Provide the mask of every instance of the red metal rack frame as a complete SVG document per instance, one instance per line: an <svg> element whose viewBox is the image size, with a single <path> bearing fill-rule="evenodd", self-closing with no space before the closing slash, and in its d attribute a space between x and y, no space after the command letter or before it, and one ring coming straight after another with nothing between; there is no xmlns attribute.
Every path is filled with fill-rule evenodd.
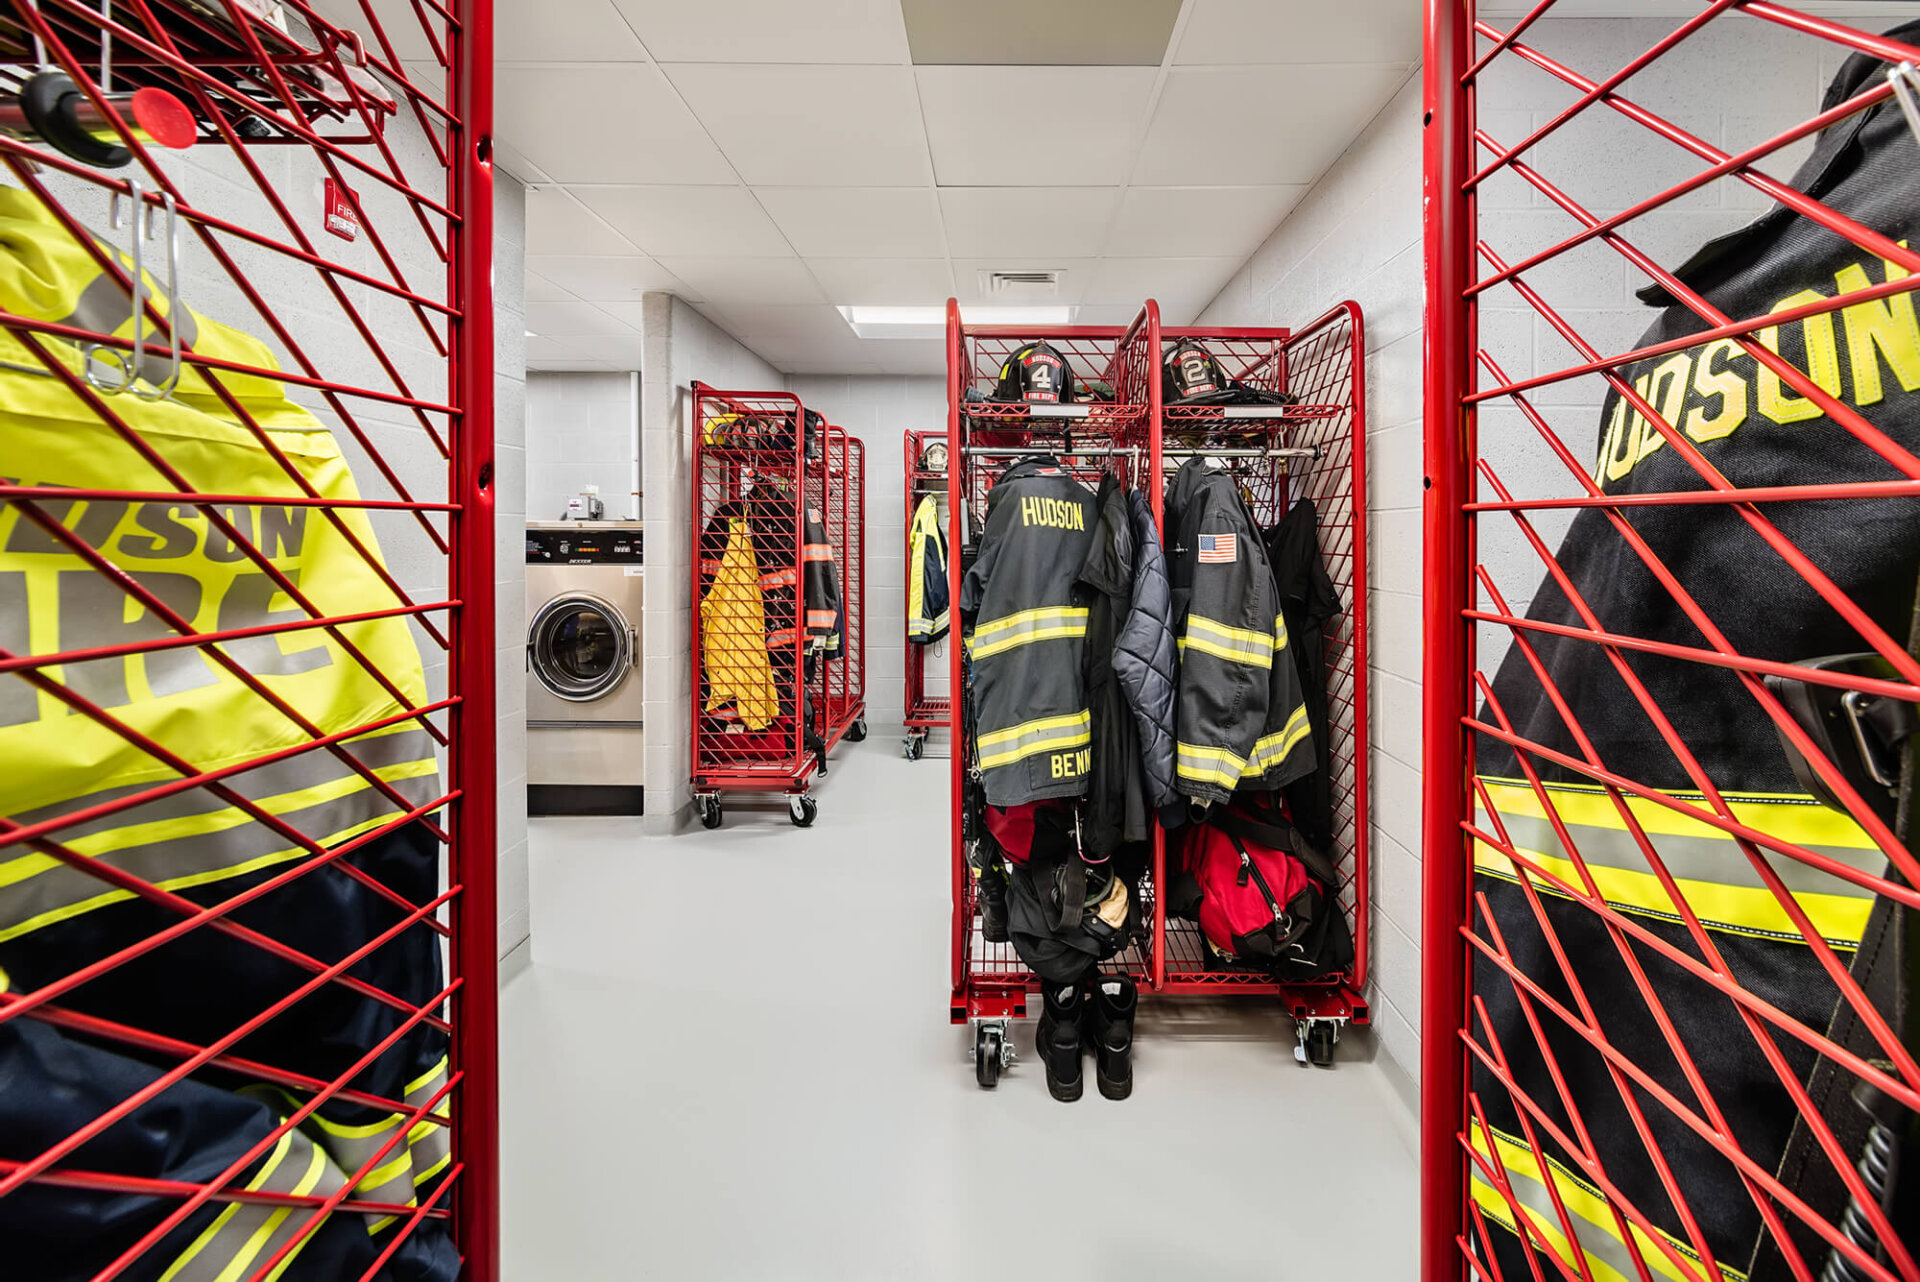
<svg viewBox="0 0 1920 1282"><path fill-rule="evenodd" d="M59 1188L179 1204L95 1278L166 1268L154 1249L166 1234L208 1206L271 1206L292 1231L223 1276L267 1279L332 1217L397 1216L368 1278L423 1224L447 1222L472 1282L498 1278L494 470L492 12L489 0L416 3L412 13L437 65L426 75L401 62L377 4L350 5L352 30L297 0L282 0L291 35L237 4L211 8L178 0L9 0L0 54L16 81L41 68L65 72L131 159L128 169L93 169L33 140L0 135L8 182L47 212L46 237L83 251L110 297L138 298L125 265L86 229L113 201L130 200L190 245L201 272L186 289L144 292L145 350L171 350L271 482L213 492L197 486L142 434L138 398L100 391L59 354L71 342L127 353L136 342L67 321L0 311L0 326L28 355L14 376L44 377L84 405L101 437L162 483L139 488L20 483L21 474L54 465L24 454L8 459L0 499L101 593L134 600L141 628L93 635L71 618L54 645L0 652L0 681L20 682L63 705L59 716L144 752L164 774L94 801L0 819L0 848L23 860L28 850L173 915L163 928L53 982L0 994L0 1026L30 1019L153 1066L155 1080L36 1155L0 1164L0 1197ZM81 1146L176 1085L238 1075L298 1094L292 1116L219 1174L198 1182L144 1180L91 1169ZM278 747L206 768L81 690L74 674L174 651L197 653L215 677L285 720ZM238 1025L191 1040L85 1011L101 983L176 962L179 947L219 933L310 975L295 991ZM263 627L201 628L126 568L89 516L147 506L206 524L292 603ZM188 896L76 849L92 822L206 796L289 857L274 876L236 893ZM245 1173L319 1107L336 1101L405 1114L398 1134L325 1198L246 1186ZM262 1027L299 1028L308 995L342 988L391 1008L399 1029L331 1081L236 1054L233 1048ZM397 909L395 926L327 962L236 920L249 903L347 875ZM278 813L248 798L268 767L330 755L392 803L394 816L331 847L303 829L307 815ZM285 637L326 646L335 661L371 678L401 711L324 733L241 645ZM250 536L260 511L300 512L390 597L367 610L328 613L283 565L285 548ZM110 61L114 90L160 88L192 110L199 152L218 156L236 206L196 203L174 157L132 131L96 76ZM321 493L250 410L263 399L245 383L270 382L327 417L367 497ZM405 1102L352 1089L359 1072L404 1033L423 1025L449 1034L446 1084ZM416 903L343 858L406 826L432 835L445 862L444 889ZM398 996L351 973L374 950L414 928L433 931L451 974L427 1001ZM448 1137L452 1160L405 1205L354 1200L350 1191L415 1130ZM370 767L362 735L399 726L425 733L442 748L445 773L416 804ZM161 312L220 293L230 306L210 318L259 330L285 369L202 354ZM356 269L310 235L307 192L275 185L305 163L337 183L372 254ZM442 696L420 701L401 692L408 675L380 667L362 644L374 629L401 622L445 670ZM376 320L404 323L436 374L416 391L376 334ZM374 530L425 548L402 586L374 544ZM418 280L402 269L401 241L433 264ZM419 147L394 145L400 110L423 135ZM308 321L320 317L339 341L323 352ZM154 1016L191 992L154 999Z"/></svg>
<svg viewBox="0 0 1920 1282"><path fill-rule="evenodd" d="M1318 510L1322 556L1343 605L1326 638L1337 845L1329 854L1347 878L1340 892L1355 941L1355 962L1347 974L1322 982L1282 984L1253 973L1208 968L1205 941L1193 923L1157 921L1155 991L1169 994L1232 993L1280 996L1295 1020L1342 1019L1365 1025L1371 1019L1365 991L1368 975L1370 912L1369 855L1366 474L1366 402L1363 319L1356 303L1342 303L1295 334L1278 327L1159 327L1159 350L1165 352L1181 339L1199 340L1220 360L1229 377L1254 387L1296 397L1290 406L1230 410L1214 406L1160 406L1158 361L1153 366L1151 395L1162 425L1155 442L1163 478L1169 478L1183 460L1169 442L1169 434L1228 432L1239 447L1309 450L1313 457L1258 459L1242 467L1242 485L1260 524L1272 525L1298 497L1312 498ZM1157 869L1164 866L1165 833L1156 832ZM1157 520L1162 495L1153 495Z"/></svg>
<svg viewBox="0 0 1920 1282"><path fill-rule="evenodd" d="M864 443L837 426L827 426L826 465L823 474L823 512L828 540L835 550L839 570L844 636L839 654L821 659L817 666L815 691L820 705L824 739L829 751L845 737L858 743L866 737L864 622L865 551L864 490Z"/></svg>
<svg viewBox="0 0 1920 1282"><path fill-rule="evenodd" d="M1851 98L1733 155L1681 128L1620 87L1649 67L1687 65L1698 31L1736 22L1823 45L1827 63L1858 52L1896 64L1920 61L1920 49L1766 0L1712 0L1598 81L1574 72L1536 47L1551 0L1501 24L1476 18L1473 4L1428 0L1425 50L1426 366L1424 941L1422 1082L1423 1276L1428 1280L1503 1277L1491 1240L1523 1253L1533 1278L1591 1279L1600 1242L1623 1273L1693 1280L1744 1276L1745 1258L1715 1260L1705 1236L1735 1212L1759 1217L1761 1245L1779 1252L1786 1275L1915 1282L1920 1268L1867 1183L1787 1053L1833 1075L1835 1100L1860 1081L1906 1109L1920 1109L1920 1070L1781 876L1836 869L1822 853L1736 820L1725 795L1635 673L1654 658L1736 676L1747 698L1812 763L1889 870L1843 874L1883 904L1920 905L1915 857L1811 742L1760 678L1808 672L1734 646L1636 530L1645 511L1729 511L1826 604L1887 664L1888 680L1825 674L1823 685L1904 702L1920 701L1920 659L1841 591L1776 524L1807 509L1847 522L1864 502L1920 498L1920 457L1873 424L1777 349L1778 327L1797 320L1833 326L1841 308L1911 304L1920 282L1920 254L1780 182L1780 149L1868 109L1894 110L1883 66ZM1714 180L1751 187L1886 264L1884 282L1756 315L1726 316L1638 248L1644 218ZM1632 380L1649 359L1719 340L1817 409L1813 417L1874 453L1884 472L1837 484L1741 487ZM1865 1055L1783 1009L1732 971L1638 814L1686 822L1737 849L1790 925L1780 937L1807 947L1807 968L1871 1046ZM1700 1012L1667 1008L1642 971L1642 958L1722 999L1769 1078L1756 1094L1809 1138L1807 1168L1853 1199L1845 1214L1815 1207L1727 1122L1728 1084L1700 1066L1707 1049L1682 1037ZM1631 570L1652 575L1699 627L1694 647L1621 634L1579 602L1535 523L1582 508L1603 513ZM1583 313L1556 309L1528 279L1584 245L1665 286L1705 327L1688 337L1643 348L1582 333ZM1684 796L1592 751L1579 707L1556 688L1533 647L1551 637L1557 645L1597 647L1694 784ZM1692 948L1679 948L1601 896L1539 766L1576 776L1618 813L1671 901ZM1545 390L1597 375L1637 416L1649 444L1698 473L1700 486L1609 494L1589 468L1591 413L1571 444L1558 432ZM1591 214L1556 184L1555 163L1584 153L1534 147L1585 117L1597 117L1669 157L1684 152L1697 172L1606 218ZM1509 744L1579 876L1572 881L1516 847L1488 799L1489 824L1476 818L1475 741ZM1568 367L1511 378L1481 345L1480 300L1503 284L1577 353ZM1507 727L1475 644L1495 635L1528 664L1582 750L1560 753ZM1585 954L1567 958L1543 905L1549 899L1634 975L1648 1036L1618 1039L1596 1016L1580 976ZM1476 841L1506 860L1558 968L1543 980L1518 965L1473 876ZM1479 194L1497 176L1550 203L1572 219L1559 243L1522 257L1492 239ZM1481 114L1481 85L1512 67L1560 82L1572 103L1521 139ZM1605 1067L1627 1135L1599 1135L1562 1080L1562 1058L1574 1052ZM1585 617L1585 627L1548 627L1507 607L1551 572ZM1539 439L1565 469L1562 494L1508 485L1516 435ZM1679 1181L1666 1151L1681 1144L1712 1151L1729 1172L1719 1189ZM1548 1140L1565 1179L1535 1177L1540 1188L1584 1188L1584 1209L1521 1195L1515 1180L1548 1169ZM1517 1115L1525 1134L1510 1145L1475 1147L1490 1103ZM1533 556L1517 582L1482 549L1496 538L1524 541ZM1494 996L1525 1015L1527 1029L1501 1042L1486 1003ZM1481 406L1510 407L1516 432L1479 434ZM1727 82L1730 94L1768 95L1766 119L1778 119L1780 85ZM1523 1061L1553 1074L1552 1093L1522 1089L1514 1069ZM1636 1142L1635 1160L1608 1162L1596 1141Z"/></svg>
<svg viewBox="0 0 1920 1282"><path fill-rule="evenodd" d="M905 688L903 726L906 732L908 760L916 759L928 733L951 723L952 702L949 697L926 695L927 646L913 643L904 633L905 622L903 612L903 628ZM948 433L910 430L903 432L903 460L905 528L910 530L919 503L929 492L945 499L948 480L947 472L921 469L920 462L926 448L936 440L945 441Z"/></svg>
<svg viewBox="0 0 1920 1282"><path fill-rule="evenodd" d="M1043 338L1057 349L1081 379L1116 384L1120 375L1116 345L1130 332L1144 345L1145 327L1077 326L1050 327L964 326L956 302L949 300L947 312L948 376L948 516L950 601L959 602L968 529L982 528L988 490L1010 458L975 463L970 449L976 429L989 431L998 447L1054 446L1068 467L1083 467L1084 479L1097 480L1105 461L1091 459L1117 443L1129 447L1144 464L1149 456L1148 412L1145 403L1083 404L1037 408L1023 404L967 404L966 393L991 389L1000 364L1020 343ZM956 715L951 761L952 967L952 1022L1025 1016L1027 993L1037 991L1038 981L1006 943L988 943L979 931L973 881L968 870L962 824L968 756L962 716ZM1107 969L1132 976L1144 988L1152 986L1152 937L1105 963ZM950 646L950 688L958 711L964 689L963 646ZM1090 461L1076 465L1073 441L1088 448ZM1157 901L1151 885L1142 885L1142 896Z"/></svg>
<svg viewBox="0 0 1920 1282"><path fill-rule="evenodd" d="M807 698L804 611L804 533L806 508L819 487L817 475L825 466L807 458L804 406L797 397L780 392L724 391L695 382L693 404L692 600L691 639L694 673L691 707L692 786L696 796L716 797L724 791L770 791L796 795L804 793L819 762L805 744L801 702ZM767 628L791 632L791 651L773 654L780 709L767 729L725 734L710 726L704 708L708 683L703 654L702 585L705 528L726 504L746 502L754 484L768 476L788 487L793 497L792 524L792 545L780 552L791 557L791 617L767 619ZM759 443L777 439L778 432L755 431L745 444L726 444L722 424L738 419L761 425L785 425L790 434L785 447ZM721 435L709 443L709 427Z"/></svg>

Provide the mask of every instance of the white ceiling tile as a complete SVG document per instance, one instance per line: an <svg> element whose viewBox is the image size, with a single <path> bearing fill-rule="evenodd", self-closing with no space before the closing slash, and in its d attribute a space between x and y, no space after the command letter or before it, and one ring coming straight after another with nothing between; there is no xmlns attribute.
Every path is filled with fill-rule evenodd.
<svg viewBox="0 0 1920 1282"><path fill-rule="evenodd" d="M494 12L495 64L522 62L610 62L645 61L646 51L610 0L540 0L536 3L524 2L495 5Z"/></svg>
<svg viewBox="0 0 1920 1282"><path fill-rule="evenodd" d="M600 309L633 330L644 333L644 303L639 300L626 301L603 301L595 304ZM682 285L671 291L683 300L691 303L701 301L690 288Z"/></svg>
<svg viewBox="0 0 1920 1282"><path fill-rule="evenodd" d="M805 305L765 305L743 304L726 308L724 314L738 329L743 337L758 339L795 339L853 343L859 342L842 315L833 307L825 304Z"/></svg>
<svg viewBox="0 0 1920 1282"><path fill-rule="evenodd" d="M940 192L950 254L957 257L1034 256L1091 257L1099 255L1118 192L1110 188L1001 188L942 188Z"/></svg>
<svg viewBox="0 0 1920 1282"><path fill-rule="evenodd" d="M1258 247L1307 190L1304 186L1194 188L1130 187L1117 218L1107 252L1120 256L1154 256L1172 247L1203 252L1206 257L1245 257Z"/></svg>
<svg viewBox="0 0 1920 1282"><path fill-rule="evenodd" d="M572 301L528 302L525 312L525 327L531 334L545 338L566 338L588 336L622 336L629 328L587 302Z"/></svg>
<svg viewBox="0 0 1920 1282"><path fill-rule="evenodd" d="M660 62L903 63L909 58L899 0L699 0L615 0Z"/></svg>
<svg viewBox="0 0 1920 1282"><path fill-rule="evenodd" d="M1098 304L1127 304L1137 307L1150 297L1159 302L1166 323L1186 324L1206 306L1245 260L1241 257L1212 258L1111 258L1102 261L1087 289L1087 301Z"/></svg>
<svg viewBox="0 0 1920 1282"><path fill-rule="evenodd" d="M758 187L754 193L796 251L804 257L922 257L944 253L936 194L931 188L891 187L866 188Z"/></svg>
<svg viewBox="0 0 1920 1282"><path fill-rule="evenodd" d="M659 290L680 292L684 282L651 259L637 255L617 256L541 255L529 257L527 267L531 278L537 274L574 297L596 303L623 300L637 301L644 292ZM533 296L530 283L529 298Z"/></svg>
<svg viewBox="0 0 1920 1282"><path fill-rule="evenodd" d="M1157 72L1145 67L936 66L915 69L937 181L946 186L1045 185L1116 185L1126 180ZM1047 145L1027 146L1020 142L1043 124Z"/></svg>
<svg viewBox="0 0 1920 1282"><path fill-rule="evenodd" d="M957 258L953 260L955 296L962 303L996 301L984 290L981 273L996 271L1053 271L1059 273L1059 286L1053 301L1074 304L1082 299L1097 263L1093 258L1065 257L1042 258L1011 253L993 258Z"/></svg>
<svg viewBox="0 0 1920 1282"><path fill-rule="evenodd" d="M944 339L928 340L903 340L877 341L869 345L883 373L920 375L945 373L946 367L946 352Z"/></svg>
<svg viewBox="0 0 1920 1282"><path fill-rule="evenodd" d="M829 301L837 305L939 305L953 294L953 274L946 259L831 259L808 259L808 265L826 293Z"/></svg>
<svg viewBox="0 0 1920 1282"><path fill-rule="evenodd" d="M890 372L874 361L828 359L822 360L774 361L770 362L784 373L803 376L814 375L880 375Z"/></svg>
<svg viewBox="0 0 1920 1282"><path fill-rule="evenodd" d="M736 186L663 187L577 188L579 197L648 254L655 257L721 255L764 257L790 256L790 248L747 189Z"/></svg>
<svg viewBox="0 0 1920 1282"><path fill-rule="evenodd" d="M1110 326L1126 327L1137 318L1144 306L1145 298L1136 303L1081 304L1077 306L1072 322L1077 325Z"/></svg>
<svg viewBox="0 0 1920 1282"><path fill-rule="evenodd" d="M1160 185L1197 184L1309 184L1322 174L1407 77L1407 66L1396 63L1331 66L1239 67L1180 68L1169 72L1133 176L1134 183Z"/></svg>
<svg viewBox="0 0 1920 1282"><path fill-rule="evenodd" d="M525 302L552 302L573 300L576 296L568 290L538 274L529 266L524 279L524 292L523 297Z"/></svg>
<svg viewBox="0 0 1920 1282"><path fill-rule="evenodd" d="M562 189L528 189L526 196L527 250L529 256L556 254L631 255L637 251L633 244Z"/></svg>
<svg viewBox="0 0 1920 1282"><path fill-rule="evenodd" d="M1422 53L1422 0L1352 0L1334 5L1322 0L1190 0L1188 18L1173 62L1177 64L1255 64L1335 62L1416 62Z"/></svg>
<svg viewBox="0 0 1920 1282"><path fill-rule="evenodd" d="M638 62L533 66L502 65L496 72L497 117L500 137L557 182L710 183L734 180L724 158L655 66Z"/></svg>
<svg viewBox="0 0 1920 1282"><path fill-rule="evenodd" d="M741 305L769 305L778 306L826 302L826 298L803 263L797 258L753 258L731 256L665 257L660 264L685 282L703 298L731 314Z"/></svg>
<svg viewBox="0 0 1920 1282"><path fill-rule="evenodd" d="M665 70L744 180L752 185L839 186L916 186L930 181L924 134L911 72L906 67L679 64Z"/></svg>
<svg viewBox="0 0 1920 1282"><path fill-rule="evenodd" d="M536 372L619 372L619 367L607 362L570 359L555 359L537 358L529 354L528 359L528 370Z"/></svg>

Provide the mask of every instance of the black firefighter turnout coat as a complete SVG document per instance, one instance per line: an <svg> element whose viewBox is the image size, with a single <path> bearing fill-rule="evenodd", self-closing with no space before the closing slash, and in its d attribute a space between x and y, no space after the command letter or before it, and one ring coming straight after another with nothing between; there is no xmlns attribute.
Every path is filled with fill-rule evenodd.
<svg viewBox="0 0 1920 1282"><path fill-rule="evenodd" d="M1001 807L1086 793L1091 760L1091 721L1085 677L1089 607L1076 584L1096 531L1096 498L1052 458L1023 459L1008 469L992 489L978 556L963 578L958 605L972 674L976 745L987 803Z"/></svg>
<svg viewBox="0 0 1920 1282"><path fill-rule="evenodd" d="M1167 494L1168 552L1175 634L1180 660L1177 694L1175 777L1178 794L1203 804L1224 801L1238 788L1272 791L1313 769L1314 757L1308 716L1297 671L1287 653L1288 637L1261 532L1227 472L1197 457L1180 468Z"/></svg>
<svg viewBox="0 0 1920 1282"><path fill-rule="evenodd" d="M1558 957L1570 957L1602 1033L1689 1107L1696 1096L1639 986L1647 982L1724 1113L1734 1144L1835 1223L1845 1198L1825 1154L1789 1140L1797 1110L1783 1076L1770 1067L1742 1010L1716 987L1636 941L1630 968L1617 933L1565 891L1589 875L1611 908L1684 956L1700 956L1690 917L1735 981L1806 1027L1825 1032L1841 995L1794 916L1848 963L1870 922L1871 891L1783 852L1766 858L1795 903L1790 915L1735 837L1676 808L1708 811L1701 776L1746 828L1878 876L1887 856L1851 817L1818 804L1798 783L1762 700L1735 669L1633 651L1623 664L1593 642L1532 630L1506 654L1484 708L1475 763L1483 798L1477 826L1531 864L1544 930L1514 860L1492 841L1475 841L1476 880L1516 969L1555 995L1568 992ZM1725 1277L1787 1275L1740 1171L1669 1108L1647 1104L1644 1141L1607 1062L1574 1030L1549 1020L1553 1064L1539 1052L1513 979L1482 956L1473 982L1518 1086L1535 1100L1572 1099L1618 1192L1650 1219L1664 1240L1627 1241L1609 1204L1578 1174L1580 1159L1543 1135L1545 1164L1526 1154L1525 1118L1485 1064L1474 1068L1485 1120L1473 1124L1473 1146L1507 1172L1530 1218L1557 1234L1556 1193L1567 1208L1593 1271L1635 1276L1634 1246L1660 1271L1669 1251L1695 1255L1694 1237L1646 1152L1655 1145ZM1582 508L1553 554L1561 577L1543 575L1526 616L1542 624L1607 632L1688 647L1708 647L1702 622L1739 655L1786 663L1868 649L1862 637L1733 504ZM1732 340L1713 338L1621 368L1667 430L1612 392L1599 419L1591 479L1609 496L1705 490L1703 467L1742 487L1896 480L1895 464ZM1920 449L1920 333L1913 293L1889 293L1758 330L1755 337L1908 454ZM1745 319L1858 293L1908 273L1782 205L1706 246L1674 274L1722 315ZM1908 635L1920 562L1920 503L1892 499L1761 504L1762 516L1898 643ZM1893 100L1829 125L1791 185L1900 245L1920 231L1920 152ZM1849 1162L1861 1151L1839 1124L1862 1114L1801 1042L1772 1032L1786 1078L1808 1081L1818 1109L1830 1092ZM1509 1204L1477 1166L1472 1185L1510 1279L1521 1262ZM1709 325L1675 296L1649 288L1641 298L1662 308L1640 345L1683 339ZM1591 773L1568 766L1591 752L1601 766L1669 799L1626 794L1633 827ZM1886 67L1856 54L1826 92L1831 107L1883 78ZM1794 1245L1817 1270L1830 1248L1783 1212ZM1686 902L1678 903L1638 842L1641 829ZM1699 610L1696 616L1654 572L1649 553ZM1576 737L1534 664L1580 722ZM1669 730L1702 768L1692 771L1668 743ZM1550 749L1516 755L1505 733Z"/></svg>

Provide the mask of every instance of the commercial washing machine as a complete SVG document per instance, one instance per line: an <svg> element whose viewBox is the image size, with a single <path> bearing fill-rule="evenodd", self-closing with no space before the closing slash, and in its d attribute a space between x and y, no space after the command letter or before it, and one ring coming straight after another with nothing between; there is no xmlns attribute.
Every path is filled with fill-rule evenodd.
<svg viewBox="0 0 1920 1282"><path fill-rule="evenodd" d="M529 523L526 533L528 628L527 644L528 802L530 814L640 814L643 809L643 683L640 668L644 568L642 524L633 522Z"/></svg>

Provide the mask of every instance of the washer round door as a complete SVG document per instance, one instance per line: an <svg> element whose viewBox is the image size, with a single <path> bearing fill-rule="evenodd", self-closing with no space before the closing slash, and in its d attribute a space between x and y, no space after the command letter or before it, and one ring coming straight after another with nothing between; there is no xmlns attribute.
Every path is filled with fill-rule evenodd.
<svg viewBox="0 0 1920 1282"><path fill-rule="evenodd" d="M633 665L633 635L629 624L614 605L590 594L574 593L552 600L540 610L529 627L528 651L531 670L546 688L559 698L575 702L588 702L604 697L619 685Z"/></svg>

